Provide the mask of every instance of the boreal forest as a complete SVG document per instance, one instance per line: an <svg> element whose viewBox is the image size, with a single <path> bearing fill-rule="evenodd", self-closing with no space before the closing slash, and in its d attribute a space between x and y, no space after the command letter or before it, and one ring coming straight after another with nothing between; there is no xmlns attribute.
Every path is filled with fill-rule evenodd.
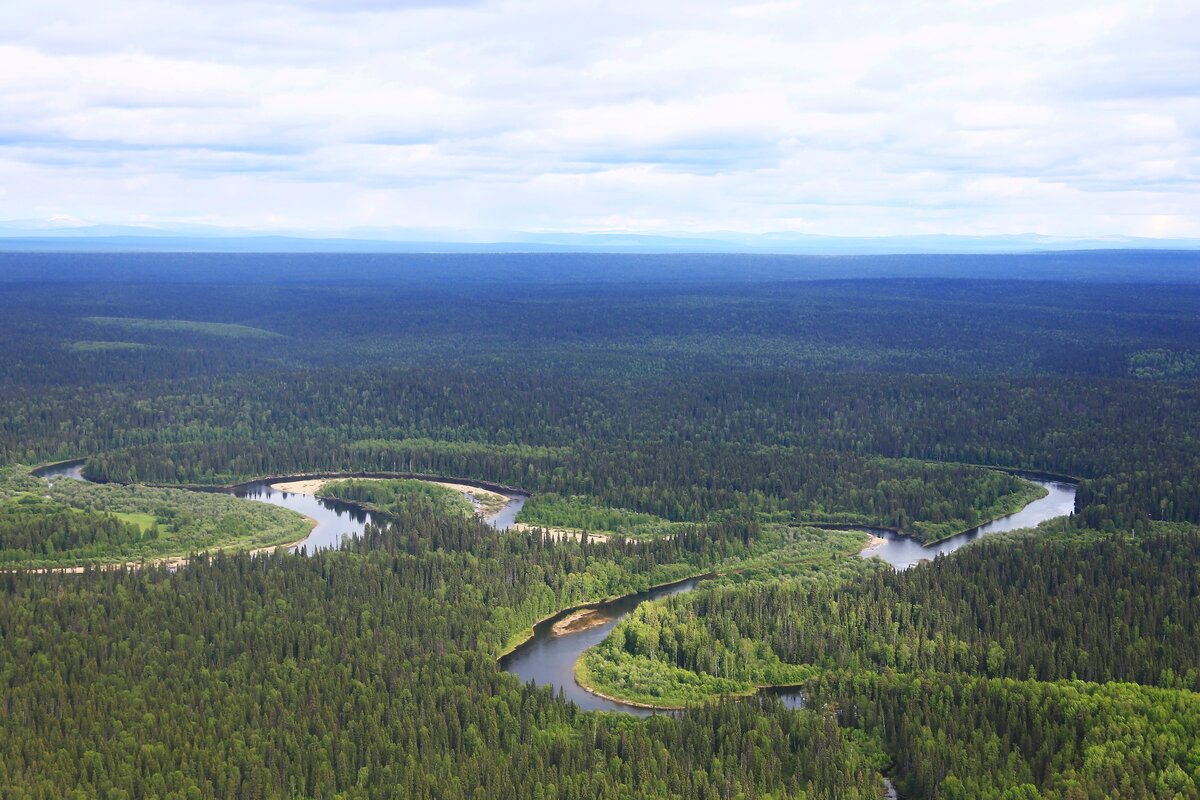
<svg viewBox="0 0 1200 800"><path fill-rule="evenodd" d="M1200 798L1200 256L1130 252L974 257L529 256L0 253L0 799L674 798L767 800Z"/></svg>

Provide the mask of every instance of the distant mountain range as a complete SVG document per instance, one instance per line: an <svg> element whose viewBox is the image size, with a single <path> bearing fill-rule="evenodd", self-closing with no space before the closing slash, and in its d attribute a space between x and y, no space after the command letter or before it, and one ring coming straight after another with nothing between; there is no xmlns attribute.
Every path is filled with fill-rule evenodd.
<svg viewBox="0 0 1200 800"><path fill-rule="evenodd" d="M619 253L713 253L826 255L949 254L1018 253L1091 250L1200 250L1200 239L1162 239L1127 237L1069 238L1029 234L978 237L942 235L870 237L843 237L785 233L751 234L716 232L700 235L653 235L626 233L517 233L483 236L454 231L363 228L345 232L312 235L294 232L265 234L235 229L196 226L171 229L129 226L86 226L28 221L0 222L0 251L105 252L486 253L614 252Z"/></svg>

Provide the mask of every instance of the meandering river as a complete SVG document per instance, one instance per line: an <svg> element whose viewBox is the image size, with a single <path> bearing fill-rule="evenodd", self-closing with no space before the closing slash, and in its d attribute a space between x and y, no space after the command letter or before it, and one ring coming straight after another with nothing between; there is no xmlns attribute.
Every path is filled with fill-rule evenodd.
<svg viewBox="0 0 1200 800"><path fill-rule="evenodd" d="M282 490L274 486L309 476L294 476L251 482L224 489L213 489L233 494L238 497L288 508L309 518L315 523L308 537L292 546L292 552L303 548L310 553L321 549L338 548L345 538L359 536L373 520L372 514L354 504L318 497L308 493ZM505 530L512 526L527 496L517 493L504 493L508 501L500 511L485 520L498 530ZM33 473L48 480L61 479L87 480L82 474L82 460L52 465L37 470Z"/></svg>
<svg viewBox="0 0 1200 800"><path fill-rule="evenodd" d="M616 599L596 606L607 620L601 625L559 635L552 631L554 623L572 613L569 609L536 625L530 638L501 659L500 666L522 679L551 687L585 710L617 711L642 716L658 712L599 697L580 687L574 680L574 665L583 652L602 641L614 626L643 602L693 590L701 579L691 578L677 583ZM984 536L1034 526L1044 521L1070 514L1074 508L1076 484L1026 475L1022 476L1048 489L1048 494L1017 512L929 546L890 531L865 528L886 541L860 555L864 557L879 557L900 571L939 555L948 554ZM292 479L280 478L267 481L256 481L225 490L244 498L289 508L316 521L310 535L291 549L306 548L306 552L339 547L345 536L359 536L373 516L355 505L297 492L286 492L272 486ZM527 496L511 492L506 505L487 521L501 531L512 526ZM83 480L81 460L38 469L35 474L50 480L61 478ZM804 704L801 692L776 687L768 691L781 697L791 708Z"/></svg>
<svg viewBox="0 0 1200 800"><path fill-rule="evenodd" d="M1047 495L1031 502L1019 511L984 524L968 531L927 546L909 537L886 530L865 528L886 541L880 546L862 551L862 557L880 557L899 570L907 569L917 563L950 553L980 538L993 534L1037 526L1044 521L1073 514L1077 484L1057 480L1046 480L1031 475L1023 477L1049 490Z"/></svg>
<svg viewBox="0 0 1200 800"><path fill-rule="evenodd" d="M616 624L643 602L690 591L700 582L700 578L690 578L683 581L636 594L626 596L598 605L600 612L607 620L601 625L556 636L552 629L555 623L572 613L569 609L537 624L534 629L532 637L500 660L501 667L526 681L533 681L541 685L549 685L585 710L621 711L641 716L648 715L656 711L610 700L591 693L578 685L574 679L574 665L583 651L601 642Z"/></svg>
<svg viewBox="0 0 1200 800"><path fill-rule="evenodd" d="M598 607L609 619L604 625L558 636L552 630L553 624L571 612L564 612L536 626L532 637L501 660L501 666L525 680L551 686L585 709L619 711L644 716L654 711L617 702L596 696L579 686L574 679L574 665L583 652L603 640L614 626L643 602L689 591L700 582L697 578L671 586L621 598ZM1034 526L1044 521L1073 513L1076 485L1065 481L1038 479L1034 476L1024 476L1049 490L1047 495L1030 503L1019 511L927 547L912 539L889 531L868 529L887 541L861 555L881 558L897 569L906 569L921 561L952 552L984 536ZM773 687L770 692L780 696L788 706L797 707L803 705L803 696L799 691Z"/></svg>
<svg viewBox="0 0 1200 800"><path fill-rule="evenodd" d="M317 497L311 494L281 490L272 485L287 482L287 478L268 481L257 481L238 486L231 490L236 496L288 508L315 520L316 524L308 537L292 547L293 552L304 546L308 552L338 547L346 536L361 536L367 524L373 522L371 513L353 504ZM525 495L507 494L508 501L502 509L485 521L500 530L505 530L513 524L526 499Z"/></svg>

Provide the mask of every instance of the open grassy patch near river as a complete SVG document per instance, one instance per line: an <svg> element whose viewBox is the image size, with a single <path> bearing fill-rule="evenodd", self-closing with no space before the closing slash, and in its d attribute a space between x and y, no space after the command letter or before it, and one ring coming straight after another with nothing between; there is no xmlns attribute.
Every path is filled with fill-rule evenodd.
<svg viewBox="0 0 1200 800"><path fill-rule="evenodd" d="M291 543L304 538L310 531L310 521L287 509L237 498L232 495L130 485L92 484L64 478L48 481L32 475L26 467L10 467L0 472L0 568L57 568L163 560L205 551L255 549Z"/></svg>

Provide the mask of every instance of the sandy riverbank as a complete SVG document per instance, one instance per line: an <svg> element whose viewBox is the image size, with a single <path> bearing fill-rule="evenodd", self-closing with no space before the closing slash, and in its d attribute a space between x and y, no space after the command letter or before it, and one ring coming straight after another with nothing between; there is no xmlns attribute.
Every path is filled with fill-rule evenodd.
<svg viewBox="0 0 1200 800"><path fill-rule="evenodd" d="M877 548L887 543L887 539L871 534L868 539L867 543L861 548L860 552L866 552Z"/></svg>
<svg viewBox="0 0 1200 800"><path fill-rule="evenodd" d="M287 481L270 484L272 488L288 493L315 495L320 489L330 479L309 479L305 480Z"/></svg>
<svg viewBox="0 0 1200 800"><path fill-rule="evenodd" d="M506 506L509 501L508 497L495 491L457 483L441 481L425 481L428 483L458 491L468 498L479 513L486 518L492 517L499 513Z"/></svg>
<svg viewBox="0 0 1200 800"><path fill-rule="evenodd" d="M513 523L508 530L523 532L531 532L538 529L545 531L553 540L560 540L568 538L581 539L585 532L581 530L556 528L527 523ZM608 541L609 536L592 532L586 532L590 541Z"/></svg>
<svg viewBox="0 0 1200 800"><path fill-rule="evenodd" d="M571 614L554 624L551 629L554 635L559 636L581 632L588 629L600 626L610 621L611 618L598 609L584 609Z"/></svg>
<svg viewBox="0 0 1200 800"><path fill-rule="evenodd" d="M465 495L477 512L486 519L494 516L504 509L510 498L498 492L455 482L412 479L453 490ZM317 495L323 486L332 481L341 479L321 478L279 482L270 484L272 488L289 493ZM386 478L350 478L350 480L366 481L371 480L390 480Z"/></svg>

